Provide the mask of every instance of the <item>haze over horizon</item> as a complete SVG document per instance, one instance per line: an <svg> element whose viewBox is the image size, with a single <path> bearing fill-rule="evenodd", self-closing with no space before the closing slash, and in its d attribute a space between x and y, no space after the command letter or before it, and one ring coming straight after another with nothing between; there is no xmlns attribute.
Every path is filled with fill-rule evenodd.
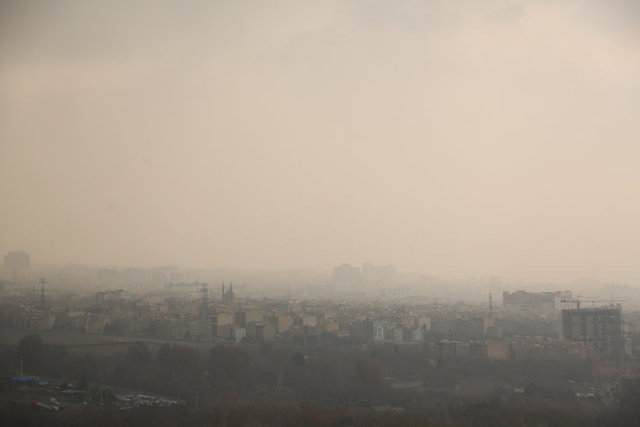
<svg viewBox="0 0 640 427"><path fill-rule="evenodd" d="M632 0L588 1L412 1L244 2L97 1L65 0L57 2L7 1L0 3L0 253L21 249L30 252L33 262L75 262L87 264L275 269L286 268L326 268L343 263L395 264L399 270L453 277L492 276L563 282L587 276L636 284L640 281L640 24L640 3Z"/></svg>

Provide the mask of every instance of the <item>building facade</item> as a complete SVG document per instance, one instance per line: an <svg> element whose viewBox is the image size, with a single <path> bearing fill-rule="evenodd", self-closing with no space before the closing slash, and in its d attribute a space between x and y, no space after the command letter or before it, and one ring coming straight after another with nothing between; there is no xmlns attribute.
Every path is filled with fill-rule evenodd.
<svg viewBox="0 0 640 427"><path fill-rule="evenodd" d="M562 311L562 335L565 340L584 343L586 352L588 356L600 359L620 359L624 353L624 340L622 328L622 314L619 306L614 308L603 308L571 309Z"/></svg>
<svg viewBox="0 0 640 427"><path fill-rule="evenodd" d="M31 267L30 262L30 255L25 252L21 251L11 251L4 255L3 260L3 266L5 271L9 274L13 276L19 276L29 271Z"/></svg>

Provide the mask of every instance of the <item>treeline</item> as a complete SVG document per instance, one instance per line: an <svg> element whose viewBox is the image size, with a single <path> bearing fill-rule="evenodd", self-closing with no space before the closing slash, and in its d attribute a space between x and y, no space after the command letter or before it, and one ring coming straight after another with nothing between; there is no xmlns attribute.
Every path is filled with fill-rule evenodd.
<svg viewBox="0 0 640 427"><path fill-rule="evenodd" d="M407 392L391 388L394 381L421 381L426 387L448 390L467 378L489 378L498 383L509 383L526 387L531 394L553 396L554 401L575 402L575 395L567 386L570 381L590 381L593 373L589 361L544 359L507 361L488 361L480 358L474 359L442 358L427 345L404 346L382 345L372 347L326 346L305 347L270 343L251 345L215 345L208 348L197 348L178 343L168 343L153 347L142 341L131 343L124 352L95 356L89 354L81 355L68 351L65 346L45 343L37 334L23 337L16 349L7 348L0 356L9 376L16 374L22 360L23 372L68 381L77 385L91 383L105 387L113 386L163 394L184 400L190 405L201 404L209 399L220 400L228 399L290 401L309 400L353 403L365 401L372 405L389 404L422 409L438 396L413 396L407 403Z"/></svg>
<svg viewBox="0 0 640 427"><path fill-rule="evenodd" d="M156 413L139 409L128 415L111 414L99 420L111 418L115 424L126 424L144 414L142 425L164 413L168 419L156 419L155 425L170 425L179 417L193 418L195 425L253 425L255 419L273 420L263 425L372 425L429 425L430 420L453 421L478 425L554 425L589 424L598 417L584 415L567 380L585 381L591 379L591 365L586 361L568 361L545 359L514 361L494 361L437 357L427 345L404 346L384 345L371 347L335 346L298 346L268 343L252 345L213 345L209 347L193 347L178 343L165 343L159 346L140 341L129 344L124 352L97 356L72 353L65 346L48 344L36 335L28 335L14 348L5 348L0 357L7 376L14 376L21 360L25 373L72 382L74 387L90 389L95 397L98 389L106 400L119 388L166 395L187 402L183 409L156 408ZM457 386L473 378L496 382L495 390L461 398ZM87 408L73 415L54 415L74 426L91 409ZM417 389L394 387L394 382L417 380L424 386ZM524 394L515 394L503 385L509 382L524 386ZM597 416L609 416L607 426L625 414L603 411ZM19 413L7 406L5 413ZM202 416L211 421L200 423ZM37 418L29 418L27 425Z"/></svg>
<svg viewBox="0 0 640 427"><path fill-rule="evenodd" d="M378 362L366 358L359 352L342 351L313 356L293 346L275 346L271 343L249 346L214 345L208 349L196 348L177 343L165 343L154 351L147 343L140 341L130 344L125 352L96 356L89 354L80 355L69 351L65 346L48 344L35 334L23 337L15 349L6 348L1 357L7 376L16 375L21 362L24 373L57 379L72 383L77 387L88 384L101 388L118 387L167 395L186 401L190 405L201 405L209 400L260 400L266 398L279 401L296 401L303 399L377 400L381 401L390 390Z"/></svg>

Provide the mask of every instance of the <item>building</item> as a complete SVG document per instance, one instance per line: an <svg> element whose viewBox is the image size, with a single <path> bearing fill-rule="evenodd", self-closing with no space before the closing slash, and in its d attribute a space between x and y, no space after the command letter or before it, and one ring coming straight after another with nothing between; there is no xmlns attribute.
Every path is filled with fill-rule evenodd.
<svg viewBox="0 0 640 427"><path fill-rule="evenodd" d="M624 340L622 328L622 319L621 308L618 306L610 308L595 308L562 310L562 335L565 340L584 343L586 354L591 357L599 359L620 359L624 353Z"/></svg>
<svg viewBox="0 0 640 427"><path fill-rule="evenodd" d="M89 312L91 313L86 313L84 321L84 333L100 334L104 333L105 326L109 325L111 320L109 315L104 313L96 312Z"/></svg>
<svg viewBox="0 0 640 427"><path fill-rule="evenodd" d="M487 356L488 360L506 360L509 356L509 346L504 342L500 340L485 340Z"/></svg>
<svg viewBox="0 0 640 427"><path fill-rule="evenodd" d="M212 325L217 327L217 323L213 321L209 315L200 314L196 317L191 319L189 325L190 339L197 341L210 341L213 336L217 335L217 330L212 332Z"/></svg>
<svg viewBox="0 0 640 427"><path fill-rule="evenodd" d="M276 332L276 327L270 323L266 322L252 322L247 325L246 330L246 337L249 342L262 342L272 340L275 338Z"/></svg>
<svg viewBox="0 0 640 427"><path fill-rule="evenodd" d="M235 313L234 313L226 311L222 312L218 312L216 318L217 316L217 325L220 326L229 326L234 324L235 314Z"/></svg>
<svg viewBox="0 0 640 427"><path fill-rule="evenodd" d="M426 332L426 328L424 327L419 327L412 330L411 331L411 340L420 342L425 340Z"/></svg>
<svg viewBox="0 0 640 427"><path fill-rule="evenodd" d="M278 315L277 318L277 331L279 334L283 334L291 328L293 324L293 318L289 315Z"/></svg>
<svg viewBox="0 0 640 427"><path fill-rule="evenodd" d="M487 346L485 342L481 340L471 340L464 343L463 354L467 357L474 358L478 358L482 359L487 358Z"/></svg>
<svg viewBox="0 0 640 427"><path fill-rule="evenodd" d="M101 291L95 294L95 305L100 308L110 306L118 306L122 304L123 300L122 295L124 291L123 288L115 291Z"/></svg>
<svg viewBox="0 0 640 427"><path fill-rule="evenodd" d="M47 312L38 310L33 310L25 313L25 327L38 330L48 330L52 329L55 324L56 316Z"/></svg>
<svg viewBox="0 0 640 427"><path fill-rule="evenodd" d="M3 264L4 270L8 273L13 276L20 276L29 271L31 267L30 262L30 255L25 252L21 251L11 251L4 255L3 260Z"/></svg>
<svg viewBox="0 0 640 427"><path fill-rule="evenodd" d="M464 347L464 343L460 341L454 341L443 339L438 342L438 346L439 354L440 358L452 358L459 357L463 355Z"/></svg>
<svg viewBox="0 0 640 427"><path fill-rule="evenodd" d="M355 284L360 282L361 276L361 272L360 268L352 266L348 264L342 264L333 268L333 279L335 283L340 284Z"/></svg>
<svg viewBox="0 0 640 427"><path fill-rule="evenodd" d="M386 337L385 335L385 331L387 324L387 322L383 320L374 320L372 323L372 337L373 341L379 342L384 341Z"/></svg>
<svg viewBox="0 0 640 427"><path fill-rule="evenodd" d="M427 331L431 331L431 318L429 317L421 316L415 320L415 326L418 328L423 328Z"/></svg>
<svg viewBox="0 0 640 427"><path fill-rule="evenodd" d="M99 286L105 288L116 287L119 283L119 275L117 270L112 268L104 268L106 269L101 269L97 271L97 277Z"/></svg>
<svg viewBox="0 0 640 427"><path fill-rule="evenodd" d="M571 291L557 292L542 292L536 293L519 290L515 292L503 291L503 305L505 310L513 312L547 312L555 310L559 308L562 299L571 299Z"/></svg>
<svg viewBox="0 0 640 427"><path fill-rule="evenodd" d="M222 304L228 305L232 305L234 303L236 296L233 290L233 283L230 283L230 287L225 292L225 286L223 282L222 285Z"/></svg>
<svg viewBox="0 0 640 427"><path fill-rule="evenodd" d="M316 316L314 315L306 314L302 316L303 326L313 327L317 327L318 325L318 321Z"/></svg>
<svg viewBox="0 0 640 427"><path fill-rule="evenodd" d="M362 277L365 283L371 284L380 282L387 283L391 282L394 278L396 273L396 268L392 265L377 266L368 262L364 262L362 268Z"/></svg>

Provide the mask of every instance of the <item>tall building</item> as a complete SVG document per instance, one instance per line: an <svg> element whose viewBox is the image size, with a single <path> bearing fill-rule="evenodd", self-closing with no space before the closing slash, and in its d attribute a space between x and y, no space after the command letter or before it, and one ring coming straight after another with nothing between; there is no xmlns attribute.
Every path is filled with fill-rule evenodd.
<svg viewBox="0 0 640 427"><path fill-rule="evenodd" d="M547 312L560 308L560 304L561 300L571 298L571 291L557 292L540 292L536 293L519 290L515 292L503 291L503 305L505 310L515 312Z"/></svg>
<svg viewBox="0 0 640 427"><path fill-rule="evenodd" d="M228 305L232 305L234 303L236 296L233 290L233 283L230 283L230 287L225 292L225 286L223 281L222 286L222 304Z"/></svg>
<svg viewBox="0 0 640 427"><path fill-rule="evenodd" d="M117 286L119 283L119 274L117 270L113 268L105 268L97 271L97 275L99 286L102 288L109 288Z"/></svg>
<svg viewBox="0 0 640 427"><path fill-rule="evenodd" d="M24 274L30 270L30 255L23 251L11 251L4 255L3 260L3 266L6 272L13 276L18 276Z"/></svg>
<svg viewBox="0 0 640 427"><path fill-rule="evenodd" d="M333 268L333 279L335 283L342 284L355 284L360 282L361 276L361 272L360 268L352 266L348 264L342 264Z"/></svg>
<svg viewBox="0 0 640 427"><path fill-rule="evenodd" d="M562 310L562 333L565 340L584 343L585 349L588 356L600 359L619 359L624 353L624 345L621 308L617 306L608 308L595 308Z"/></svg>
<svg viewBox="0 0 640 427"><path fill-rule="evenodd" d="M395 266L391 265L376 266L368 262L364 262L362 268L362 277L365 283L391 282L395 278L396 270Z"/></svg>
<svg viewBox="0 0 640 427"><path fill-rule="evenodd" d="M208 292L208 285L205 283L200 284L198 303L198 312L191 321L190 328L190 334L192 339L199 341L207 341L211 340L212 334L212 327L214 324L210 311ZM215 326L217 326L217 317L216 319Z"/></svg>

